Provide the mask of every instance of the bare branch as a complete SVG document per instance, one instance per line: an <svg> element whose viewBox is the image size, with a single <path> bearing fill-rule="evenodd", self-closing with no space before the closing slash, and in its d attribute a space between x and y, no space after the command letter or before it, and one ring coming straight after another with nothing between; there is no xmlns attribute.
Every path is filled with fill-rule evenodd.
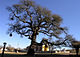
<svg viewBox="0 0 80 57"><path fill-rule="evenodd" d="M26 23L31 24L31 23L21 19L21 18L14 13L14 11L12 11L12 12L16 18L17 18L24 23Z"/></svg>

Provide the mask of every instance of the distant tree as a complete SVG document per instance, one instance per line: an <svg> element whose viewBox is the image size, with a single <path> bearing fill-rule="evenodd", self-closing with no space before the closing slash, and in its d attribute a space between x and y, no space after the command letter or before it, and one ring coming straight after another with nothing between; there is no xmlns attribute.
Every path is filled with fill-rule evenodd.
<svg viewBox="0 0 80 57"><path fill-rule="evenodd" d="M73 49L74 47L76 51L76 55L78 55L80 46L80 41L74 41L70 44L72 44L71 46Z"/></svg>
<svg viewBox="0 0 80 57"><path fill-rule="evenodd" d="M80 48L80 41L77 41L75 38L74 39L72 35L69 35L67 36L67 40L64 43L63 45L67 47L75 48L75 51L76 51L76 55L78 55L79 52L79 48ZM64 44L65 44L65 45Z"/></svg>
<svg viewBox="0 0 80 57"><path fill-rule="evenodd" d="M0 45L0 48L4 47Z"/></svg>
<svg viewBox="0 0 80 57"><path fill-rule="evenodd" d="M36 5L34 1L30 0L20 0L22 1L18 4L15 4L11 7L7 7L7 9L8 9L10 13L10 17L11 23L8 25L10 26L8 30L8 32L10 35L11 37L12 35L12 33L15 32L20 35L23 36L24 36L31 40L31 43L28 53L29 54L31 55L32 53L34 56L34 50L36 47L36 38L38 34L39 36L39 33L42 33L50 37L54 37L53 36L59 39L62 39L62 37L60 37L60 34L64 33L67 34L65 31L66 31L66 28L64 27L59 26L61 25L62 19L59 15L55 15L51 13L51 11L46 8L44 8L38 5Z"/></svg>
<svg viewBox="0 0 80 57"><path fill-rule="evenodd" d="M13 52L15 48L10 45L9 44L6 48L8 51Z"/></svg>

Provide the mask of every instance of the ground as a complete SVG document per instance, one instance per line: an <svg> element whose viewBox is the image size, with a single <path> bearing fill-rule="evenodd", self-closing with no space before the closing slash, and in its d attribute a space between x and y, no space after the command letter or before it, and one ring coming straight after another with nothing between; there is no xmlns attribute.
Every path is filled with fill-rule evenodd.
<svg viewBox="0 0 80 57"><path fill-rule="evenodd" d="M33 56L36 57L78 57L74 54L63 54L65 53L61 54L55 54L51 55L50 53L48 54L49 53L45 54L47 53L43 54L38 54ZM9 52L5 52L5 53L4 57L34 57L32 56L27 56L26 53L21 53ZM0 52L0 57L1 57L1 53Z"/></svg>

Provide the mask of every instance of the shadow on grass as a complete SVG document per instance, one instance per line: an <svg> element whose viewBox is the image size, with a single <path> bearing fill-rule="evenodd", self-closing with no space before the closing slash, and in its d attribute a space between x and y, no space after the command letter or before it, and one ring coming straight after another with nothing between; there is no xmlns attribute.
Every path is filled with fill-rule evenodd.
<svg viewBox="0 0 80 57"><path fill-rule="evenodd" d="M45 54L43 55L39 54L41 55L38 54L33 56L26 55L14 54L5 54L4 57L80 57L80 55L76 56L77 55L57 55L59 54L51 55L46 54L48 55ZM1 53L0 56L1 57Z"/></svg>

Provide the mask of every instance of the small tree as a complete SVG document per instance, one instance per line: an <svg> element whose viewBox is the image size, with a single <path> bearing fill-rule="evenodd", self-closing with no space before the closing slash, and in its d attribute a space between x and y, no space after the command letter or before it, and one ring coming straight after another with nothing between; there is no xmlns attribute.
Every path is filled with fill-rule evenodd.
<svg viewBox="0 0 80 57"><path fill-rule="evenodd" d="M7 9L9 10L10 14L10 20L12 21L11 24L9 24L10 27L8 33L9 31L10 36L12 36L12 32L17 32L15 33L22 35L20 36L24 36L31 40L31 43L30 48L28 52L28 54L34 54L34 50L36 47L36 36L40 34L38 33L42 33L50 37L54 37L53 36L59 39L60 39L62 38L58 36L63 33L67 34L65 33L66 29L60 26L62 21L62 19L59 15L55 15L51 13L51 11L46 8L44 8L38 5L36 5L34 1L28 0L20 0L22 1L18 4L13 5L12 7L8 7Z"/></svg>
<svg viewBox="0 0 80 57"><path fill-rule="evenodd" d="M73 41L72 43L72 47L75 48L76 52L76 55L78 55L80 46L80 42L78 41Z"/></svg>

